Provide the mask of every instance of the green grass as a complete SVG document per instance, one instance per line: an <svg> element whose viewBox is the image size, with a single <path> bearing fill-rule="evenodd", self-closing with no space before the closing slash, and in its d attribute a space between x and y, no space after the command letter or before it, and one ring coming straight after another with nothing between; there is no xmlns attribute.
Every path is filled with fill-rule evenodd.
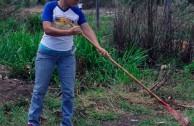
<svg viewBox="0 0 194 126"><path fill-rule="evenodd" d="M186 114L189 118L190 119L191 119L193 125L194 123L194 110L192 109L188 109L187 111L186 109L185 116Z"/></svg>
<svg viewBox="0 0 194 126"><path fill-rule="evenodd" d="M119 105L122 110L129 112L134 115L149 115L149 110L145 107L138 105L134 105L131 103L129 103L125 101L120 101Z"/></svg>
<svg viewBox="0 0 194 126"><path fill-rule="evenodd" d="M11 76L18 77L24 76L26 77L30 77L30 79L34 79L34 62L39 43L43 34L41 29L41 25L38 23L40 18L39 14L34 14L26 18L27 22L20 22L11 18L1 22L2 26L0 29L1 33L4 33L4 35L0 37L0 50L1 50L0 54L1 60L0 58L0 63L7 65L12 68ZM128 83L130 80L122 71L118 69L108 60L99 54L96 50L86 39L81 36L75 36L75 44L77 48L76 54L77 60L82 59L84 60L80 63L78 61L77 65L83 67L85 73L78 79L83 79L83 77L86 77L88 81L85 87L90 88L93 83L97 83L97 86L109 84L110 85L117 83ZM140 72L137 66L146 60L146 52L144 52L135 45L132 46L127 50L122 58L119 58L117 54L117 50L112 47L109 43L109 39L105 39L108 40L102 44L104 47L118 63L136 76L139 76ZM107 36L111 37L111 31L107 31L109 22L109 18L104 18L104 22L99 30L97 37L100 43L103 38ZM57 75L55 72L54 77L54 81L58 84L58 79L55 75ZM89 22L93 22L94 18L93 16L89 17ZM30 65L30 70L26 67ZM110 81L113 77L115 81ZM4 29L11 29L8 31Z"/></svg>
<svg viewBox="0 0 194 126"><path fill-rule="evenodd" d="M12 68L12 76L15 76L28 73L28 71L26 67L26 65L32 66L36 52L37 48L38 48L38 44L42 35L43 34L39 32L32 34L29 33L31 32L28 32L25 26L25 25L18 26L16 21L12 21L12 19L8 19L7 23L3 22L2 22L4 27L2 28L1 26L0 30L2 33L6 33L1 37L0 42L1 46L0 47L1 52L0 53L0 57L3 57L0 59L0 63L3 64L7 65ZM10 29L8 32L4 31L4 29Z"/></svg>
<svg viewBox="0 0 194 126"><path fill-rule="evenodd" d="M27 117L27 109L26 107L28 106L28 102L21 100L23 101L19 101L15 103L6 103L2 106L0 108L0 121L2 126L20 125L26 124L27 126L27 121L26 123Z"/></svg>
<svg viewBox="0 0 194 126"><path fill-rule="evenodd" d="M107 120L114 120L119 118L119 115L115 114L117 113L105 112L100 112L102 113L97 112L93 112L88 116L95 118L95 119L104 121Z"/></svg>
<svg viewBox="0 0 194 126"><path fill-rule="evenodd" d="M194 62L192 62L192 63L185 66L184 67L184 71L187 75L188 74L192 72L194 72Z"/></svg>
<svg viewBox="0 0 194 126"><path fill-rule="evenodd" d="M194 84L193 86L194 80L191 78L193 78L192 75L187 75L187 77L182 76L181 78L179 75L179 82L177 86L176 85L176 90L178 91L180 95L176 97L178 97L180 99L188 100L189 101L193 101L194 99Z"/></svg>
<svg viewBox="0 0 194 126"><path fill-rule="evenodd" d="M138 126L155 126L159 122L165 123L159 125L166 126L177 126L178 124L171 114L167 112L167 110L161 105L157 105L162 107L162 109L154 109L153 107L149 107L145 104L141 104L137 103L127 102L132 99L136 100L140 99L144 99L146 104L146 100L148 97L139 96L133 97L133 93L128 94L120 89L113 89L115 90L109 89L99 88L95 90L90 90L86 91L81 94L76 96L75 101L75 113L73 117L73 121L74 125L85 126L102 126L102 122L108 121L113 124L117 122L122 118L127 117L129 120L131 116L135 116L139 117L139 121ZM11 126L15 124L18 125L22 125L27 124L27 115L30 102L25 100L21 100L17 102L5 103L0 106L0 121L2 126ZM61 110L61 97L58 97L57 93L48 92L45 99L43 113L43 117L47 119L41 122L42 126L52 126L59 125L61 119L61 115L54 112ZM180 112L186 115L193 121L194 113L193 109L187 109ZM165 112L166 114L162 113Z"/></svg>
<svg viewBox="0 0 194 126"><path fill-rule="evenodd" d="M75 117L73 121L75 126L101 126L101 124L99 120L87 118L84 118L80 116L81 117Z"/></svg>

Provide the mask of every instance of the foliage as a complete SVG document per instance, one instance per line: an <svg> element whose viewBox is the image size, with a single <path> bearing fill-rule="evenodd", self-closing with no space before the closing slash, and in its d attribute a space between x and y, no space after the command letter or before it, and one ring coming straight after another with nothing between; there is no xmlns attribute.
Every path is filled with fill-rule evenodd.
<svg viewBox="0 0 194 126"><path fill-rule="evenodd" d="M35 0L1 0L4 4L15 5L17 5L23 7L28 7L36 4L37 1Z"/></svg>
<svg viewBox="0 0 194 126"><path fill-rule="evenodd" d="M25 25L19 25L19 22L16 21L11 19L7 19L9 20L2 22L2 24L4 24L2 28L0 29L4 35L5 36L1 36L0 42L1 44L0 48L2 51L0 52L0 56L2 57L0 61L1 63L9 65L11 67L12 67L13 72L11 73L15 76L16 75L20 76L22 74L26 76L25 74L29 72L27 68L26 67L27 65L31 65L31 61L33 61L38 45L39 41L41 37L42 33L34 33L33 35L29 33L26 29ZM10 29L7 33L7 30L6 29Z"/></svg>
<svg viewBox="0 0 194 126"><path fill-rule="evenodd" d="M184 71L187 73L194 73L194 62L190 63L192 64L187 65L184 67Z"/></svg>
<svg viewBox="0 0 194 126"><path fill-rule="evenodd" d="M3 26L4 27L0 28L1 33L6 34L3 36L1 36L1 44L0 48L2 51L0 54L1 58L0 63L9 65L13 69L12 76L18 76L29 77L29 72L32 80L34 76L34 64L35 56L42 33L40 15L36 13L32 13L34 14L28 16L24 21L20 22L11 18L6 21L2 21ZM108 83L110 85L115 82L120 83L128 83L129 79L123 72L115 68L115 66L102 56L98 54L96 50L86 39L81 36L77 36L75 39L77 49L76 56L77 54L78 66L82 69L78 69L78 74L81 81L87 88L91 88L90 84L97 83L96 87L102 84L105 85ZM138 77L139 73L137 66L141 64L146 58L145 53L140 50L137 46L133 45L130 49L126 51L122 58L117 56L117 51L110 46L107 41L102 44L110 52L111 56L116 60L124 67L132 73ZM99 41L106 35L111 33L106 30L108 26L108 19L105 19L107 23L103 23L102 29L99 30L98 37ZM54 80L58 85L58 77L54 75ZM84 83L85 76L90 83ZM89 22L94 20L94 17L89 17ZM9 33L4 29L10 29ZM111 81L113 77L116 81Z"/></svg>
<svg viewBox="0 0 194 126"><path fill-rule="evenodd" d="M33 33L42 31L42 28L41 17L39 13L33 13L29 15L28 15L26 19L25 20L26 26L27 24L27 28L30 32L34 32Z"/></svg>
<svg viewBox="0 0 194 126"><path fill-rule="evenodd" d="M84 72L84 78L89 81L90 79L97 82L99 84L103 83L104 84L109 83L107 84L115 83L115 81L111 81L112 79L110 78L113 78L119 82L116 83L126 83L129 81L129 77L126 76L122 71L117 68L108 60L101 56L96 52L95 48L90 45L85 39L81 38L77 38L76 43L77 49L78 65L82 72L82 76ZM130 49L126 51L123 57L118 57L117 52L116 50L111 50L110 47L107 47L107 49L112 57L122 66L133 74L138 77L139 73L137 66L141 64L146 58L145 52L143 52L134 45ZM91 71L89 75L87 71ZM92 86L94 82L95 83L94 81L92 84ZM90 83L85 83L88 84Z"/></svg>
<svg viewBox="0 0 194 126"><path fill-rule="evenodd" d="M119 50L121 55L123 54L123 48L127 49L128 45L135 42L139 46L148 51L149 58L147 62L152 65L157 63L162 56L164 56L162 59L166 61L173 57L178 60L185 63L191 62L192 53L191 40L191 36L193 32L189 32L192 25L193 17L192 6L188 6L187 2L180 1L176 1L172 2L170 14L171 20L167 23L164 17L164 6L158 6L158 3L155 1L149 2L139 1L118 1L118 3L115 12L116 15L114 21L114 34L113 39L116 45ZM182 47L185 42L189 43L189 47L185 51ZM126 2L130 2L127 5Z"/></svg>
<svg viewBox="0 0 194 126"><path fill-rule="evenodd" d="M0 0L0 7L3 3L3 0Z"/></svg>

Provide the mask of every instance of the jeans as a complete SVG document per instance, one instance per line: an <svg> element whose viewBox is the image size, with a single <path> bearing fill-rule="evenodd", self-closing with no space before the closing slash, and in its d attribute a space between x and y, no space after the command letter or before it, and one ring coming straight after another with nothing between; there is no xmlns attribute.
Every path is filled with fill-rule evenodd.
<svg viewBox="0 0 194 126"><path fill-rule="evenodd" d="M60 80L61 84L62 96L62 119L61 126L72 126L71 119L73 115L74 101L74 97L75 77L75 70L76 62L74 52L75 52L75 48L70 49L72 50L55 53L51 53L51 52L39 49L37 53L35 64L35 83L32 96L31 103L28 115L28 124L32 124L34 126L39 126L40 114L41 116L43 105L44 100L50 81L55 65L57 66L58 73Z"/></svg>

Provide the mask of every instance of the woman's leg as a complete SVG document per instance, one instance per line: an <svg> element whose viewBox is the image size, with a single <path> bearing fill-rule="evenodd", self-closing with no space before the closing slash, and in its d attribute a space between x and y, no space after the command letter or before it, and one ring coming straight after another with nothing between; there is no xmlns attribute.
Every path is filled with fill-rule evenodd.
<svg viewBox="0 0 194 126"><path fill-rule="evenodd" d="M45 54L39 53L37 53L37 55L35 63L35 85L33 91L30 108L29 110L28 117L28 124L32 124L34 126L39 126L39 121L42 110L44 98L49 84L56 61L55 57L50 56Z"/></svg>
<svg viewBox="0 0 194 126"><path fill-rule="evenodd" d="M76 64L75 57L74 55L69 55L71 56L66 56L61 58L59 62L57 63L59 76L60 77L62 93L62 121L61 126L72 126L71 119L73 115L74 103L74 96L75 78L75 68Z"/></svg>

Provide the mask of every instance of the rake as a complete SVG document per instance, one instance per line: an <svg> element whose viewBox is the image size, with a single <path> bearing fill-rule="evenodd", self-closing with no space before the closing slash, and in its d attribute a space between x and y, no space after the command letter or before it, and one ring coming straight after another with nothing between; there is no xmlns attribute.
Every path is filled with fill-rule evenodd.
<svg viewBox="0 0 194 126"><path fill-rule="evenodd" d="M119 64L114 60L113 60L111 56L104 56L108 59L116 66L119 68L131 78L139 85L151 95L156 98L159 102L160 103L168 110L175 119L176 120L179 122L180 126L190 126L190 122L191 123L188 117L185 116L180 113L172 108L171 106L164 101L158 96L154 93L148 88L140 81L135 77L131 74ZM90 39L91 38L89 38L82 32L81 34L97 49L99 50L99 47L95 46ZM74 26L76 25L72 24L70 25Z"/></svg>
<svg viewBox="0 0 194 126"><path fill-rule="evenodd" d="M107 57L113 64L119 68L124 72L136 82L144 89L148 92L149 92L149 94L156 98L163 106L165 106L166 109L172 114L175 119L179 122L180 126L188 126L190 125L190 121L189 121L188 117L185 116L178 112L172 108L164 101L154 93L148 88L140 81L131 74L125 69L121 66L109 56L110 57Z"/></svg>

